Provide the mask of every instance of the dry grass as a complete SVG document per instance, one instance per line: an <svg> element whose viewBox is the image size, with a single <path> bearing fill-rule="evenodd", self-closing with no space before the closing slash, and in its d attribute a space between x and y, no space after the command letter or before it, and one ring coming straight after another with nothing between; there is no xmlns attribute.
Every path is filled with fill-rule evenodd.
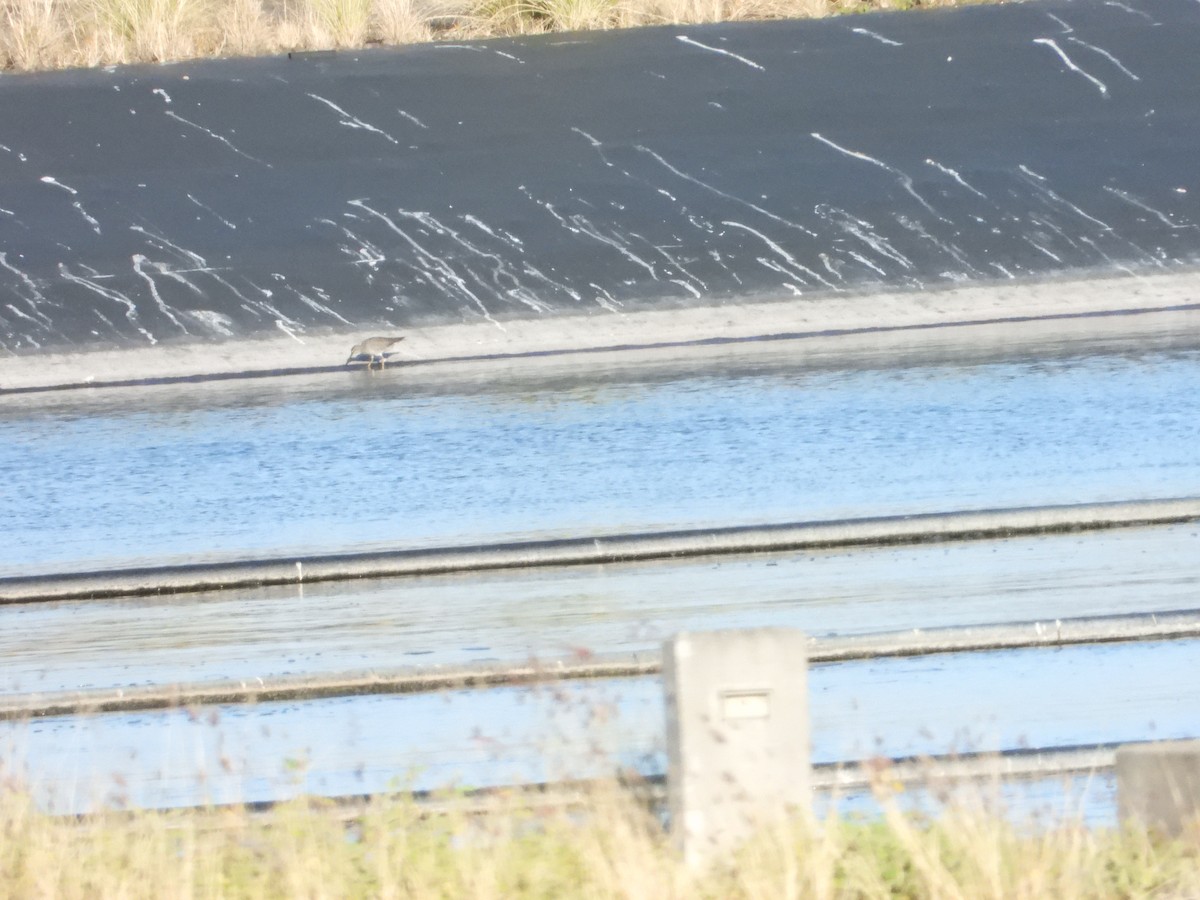
<svg viewBox="0 0 1200 900"><path fill-rule="evenodd" d="M496 797L487 815L456 813L426 818L411 801L394 797L375 801L362 816L346 822L329 803L300 801L259 816L238 810L122 814L80 821L44 816L14 789L0 795L0 896L84 898L198 897L761 898L1021 898L1188 897L1200 891L1200 841L1164 842L1135 831L1095 831L1075 826L1023 830L978 807L948 808L936 822L906 816L885 800L882 820L797 824L767 832L706 872L684 868L658 821L623 792L611 787L589 797L584 811L536 810Z"/></svg>
<svg viewBox="0 0 1200 900"><path fill-rule="evenodd" d="M432 38L429 15L413 0L375 0L373 12L373 28L382 43L390 45L406 44L427 41Z"/></svg>
<svg viewBox="0 0 1200 900"><path fill-rule="evenodd" d="M875 8L953 5L961 0L264 0L0 0L0 69L23 71L109 64L166 61L215 56L252 56L297 49L355 48L369 45L414 43L440 37L454 38L736 20L808 17Z"/></svg>
<svg viewBox="0 0 1200 900"><path fill-rule="evenodd" d="M636 6L631 24L643 25L664 24L709 23L728 21L797 18L819 18L839 11L839 3L834 0L641 0Z"/></svg>
<svg viewBox="0 0 1200 900"><path fill-rule="evenodd" d="M247 56L259 53L276 51L279 47L277 30L260 0L229 0L224 6L224 14L219 21L218 31L219 37L216 52L223 55L236 56Z"/></svg>
<svg viewBox="0 0 1200 900"><path fill-rule="evenodd" d="M7 67L22 70L33 70L54 67L65 54L69 54L70 30L60 4L52 0L16 0L4 6L0 21L0 59Z"/></svg>

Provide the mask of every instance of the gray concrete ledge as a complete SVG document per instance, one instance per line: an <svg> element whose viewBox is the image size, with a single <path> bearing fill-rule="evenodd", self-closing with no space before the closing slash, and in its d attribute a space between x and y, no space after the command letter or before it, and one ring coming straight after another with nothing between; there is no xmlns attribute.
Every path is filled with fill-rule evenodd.
<svg viewBox="0 0 1200 900"><path fill-rule="evenodd" d="M511 377L511 372L588 367L598 358L618 358L629 364L656 365L675 359L703 360L732 353L744 358L791 348L797 359L843 365L856 359L876 360L881 352L904 358L935 352L966 353L974 357L1001 349L1040 352L1115 340L1194 342L1200 313L1197 297L1200 269L1190 267L1159 274L1126 275L1089 273L931 289L852 292L794 298L746 295L731 303L666 310L647 310L508 321L502 325L478 322L402 328L407 341L388 362L406 379L441 379L486 368L492 377ZM364 329L308 333L301 342L288 337L246 337L216 342L169 342L140 348L97 348L0 357L0 398L51 392L252 379L323 376L340 380L366 375L343 363L352 344L374 332Z"/></svg>
<svg viewBox="0 0 1200 900"><path fill-rule="evenodd" d="M928 629L813 639L810 662L827 664L851 660L890 656L897 657L1101 643L1113 643L1200 637L1200 610L1189 610L1048 620L1031 622Z"/></svg>
<svg viewBox="0 0 1200 900"><path fill-rule="evenodd" d="M518 349L479 353L462 353L459 345L441 348L446 355L390 359L388 368L408 370L468 365L521 362L615 354L626 355L671 352L684 355L720 348L752 348L756 345L912 335L943 331L969 333L973 337L983 331L1003 331L1010 342L1027 342L1035 350L1041 333L1036 328L1057 324L1076 326L1086 335L1126 336L1132 339L1154 330L1158 324L1130 323L1124 320L1161 319L1166 330L1179 329L1182 323L1194 324L1200 303L1187 302L1155 306L1104 308L1050 313L951 318L941 320L827 327L759 333L675 338L652 341L637 340L630 329L617 329L612 337L622 342L552 346L522 346ZM0 360L0 371L14 386L0 384L0 397L17 395L320 375L341 375L366 369L366 363L322 364L320 354L333 359L352 336L328 336L310 341L316 346L307 354L280 355L270 342L247 340L230 342L223 347L225 357L241 360L263 356L295 364L263 368L245 368L220 362L216 352L204 353L204 346L175 346L184 357L205 361L212 369L165 375L164 371L178 371L178 360L162 359L144 349L119 351L114 354L126 364L111 367L117 371L128 370L124 377L75 376L78 380L47 380L46 373L30 365L18 373ZM71 356L81 372L89 354ZM53 354L47 367L52 371L62 368ZM841 340L836 344L853 354L854 344ZM1061 340L1067 341L1074 335L1064 328ZM564 332L571 323L557 323ZM144 366L138 367L138 355L144 359ZM870 305L870 296L864 298L864 305ZM246 353L235 352L240 345Z"/></svg>
<svg viewBox="0 0 1200 900"><path fill-rule="evenodd" d="M811 788L819 793L836 794L865 790L884 779L889 785L898 782L907 787L954 785L998 778L1009 782L1030 781L1045 778L1096 774L1113 770L1117 745L1082 746L892 759L883 758L833 763L819 763L812 766ZM665 775L618 777L611 779L582 780L472 789L465 792L419 791L409 793L422 816L459 815L483 816L512 810L514 803L544 810L586 810L594 807L594 798L616 788L629 793L635 801L655 808L666 804L667 788ZM348 823L366 814L376 795L365 794L318 799L321 804L333 804L325 811ZM278 805L279 801L261 801L235 807L256 814L267 813ZM211 822L213 829L226 827L220 819ZM189 827L205 828L209 823L189 822ZM227 808L219 805L207 808L211 811Z"/></svg>
<svg viewBox="0 0 1200 900"><path fill-rule="evenodd" d="M1117 776L1119 817L1122 822L1128 822L1172 836L1179 836L1188 830L1200 827L1200 740L1182 740L1123 746L1116 751L1115 762Z"/></svg>
<svg viewBox="0 0 1200 900"><path fill-rule="evenodd" d="M813 764L809 784L814 791L838 793L867 790L882 782L912 787L949 785L998 778L1007 782L1092 774L1113 770L1117 745L1098 745L953 755L920 758L880 759ZM473 791L464 797L446 799L430 792L414 796L428 816L449 813L486 814L495 810L496 795L510 797L516 792L541 808L586 809L597 790L604 790L611 782L582 782L562 784L540 784L508 788L490 788ZM620 786L648 805L664 805L668 795L664 776L622 782ZM344 819L352 819L364 813L370 796L338 799ZM259 808L264 812L275 804L261 804Z"/></svg>
<svg viewBox="0 0 1200 900"><path fill-rule="evenodd" d="M567 657L513 664L383 670L322 675L140 687L48 694L22 694L0 697L0 721L95 713L130 712L195 706L318 699L361 695L424 693L455 689L514 686L587 679L651 676L662 672L662 657L658 651L585 659ZM809 638L809 665L826 665L860 659L1013 649L1192 638L1200 638L1200 609L1190 610L890 632L846 636Z"/></svg>
<svg viewBox="0 0 1200 900"><path fill-rule="evenodd" d="M522 568L604 564L689 557L858 546L984 539L1023 535L1180 523L1200 519L1200 498L1175 499L972 511L634 534L593 536L474 546L308 556L0 578L0 604L208 591L370 578L416 576Z"/></svg>
<svg viewBox="0 0 1200 900"><path fill-rule="evenodd" d="M864 760L813 766L812 787L816 790L842 791L867 789L878 783L899 783L909 787L951 782L995 778L1018 780L1084 774L1114 769L1117 745L1097 745L1085 747L1064 747L961 754L946 756Z"/></svg>

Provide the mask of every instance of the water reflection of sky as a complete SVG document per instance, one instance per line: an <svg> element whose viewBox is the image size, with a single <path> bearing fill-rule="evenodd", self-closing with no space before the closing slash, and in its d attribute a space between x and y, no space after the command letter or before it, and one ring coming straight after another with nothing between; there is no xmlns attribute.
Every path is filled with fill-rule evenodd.
<svg viewBox="0 0 1200 900"><path fill-rule="evenodd" d="M1190 524L956 543L773 554L416 578L370 580L198 594L0 606L0 694L79 690L180 682L234 680L479 663L494 665L654 650L677 631L774 626L798 628L815 635L1194 609L1200 580L1200 527Z"/></svg>
<svg viewBox="0 0 1200 900"><path fill-rule="evenodd" d="M282 396L195 385L154 394L133 392L0 405L0 574L303 549L316 552L580 533L1200 494L1200 353L1180 353L878 370L804 371L784 368L638 382L597 376L588 383L405 388L404 372L367 381L362 391L312 389ZM1194 528L1179 528L968 545L702 562L699 567L600 567L487 581L433 579L292 593L21 607L3 611L4 690L20 691L517 657L571 649L626 650L651 646L679 628L790 625L819 633L1183 607L1194 594ZM112 795L150 806L274 798L299 789L334 795L453 783L482 785L601 775L620 763L654 774L663 769L661 689L653 678L544 689L370 697L222 708L214 718L177 711L0 725L0 760L31 778L44 802L71 809ZM811 693L815 760L1193 736L1200 731L1198 694L1180 674L1196 670L1200 641L850 663L812 671ZM1154 559L1175 561L1165 582Z"/></svg>
<svg viewBox="0 0 1200 900"><path fill-rule="evenodd" d="M1200 354L1184 353L846 371L747 370L729 376L683 377L639 385L597 377L587 383L406 391L403 370L371 382L363 391L231 400L227 388L189 384L186 396L128 393L128 406L102 397L95 404L25 401L0 407L0 574L216 556L477 542L521 535L586 533L985 507L1176 496L1200 493Z"/></svg>
<svg viewBox="0 0 1200 900"><path fill-rule="evenodd" d="M325 795L354 795L398 787L421 788L519 783L606 775L620 764L652 775L664 771L662 692L658 679L627 679L528 689L499 689L413 696L377 696L200 710L52 719L0 726L0 757L29 779L44 802L65 810L114 796L142 806L264 800L302 790ZM1074 745L1192 736L1200 730L1200 682L1178 677L1200 665L1200 640L866 661L816 667L809 673L814 763L869 757Z"/></svg>

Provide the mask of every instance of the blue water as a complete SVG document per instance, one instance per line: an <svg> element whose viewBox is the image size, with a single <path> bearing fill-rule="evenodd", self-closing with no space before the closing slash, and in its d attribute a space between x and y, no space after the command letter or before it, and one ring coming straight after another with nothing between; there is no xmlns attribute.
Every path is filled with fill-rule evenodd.
<svg viewBox="0 0 1200 900"><path fill-rule="evenodd" d="M41 400L7 398L0 407L0 571L11 574L219 557L480 542L507 538L1200 494L1200 353L1189 352L861 371L754 370L633 383L590 372L571 383L420 384L405 370L312 383L284 380L253 386L191 385Z"/></svg>
<svg viewBox="0 0 1200 900"><path fill-rule="evenodd" d="M0 722L0 756L11 774L31 785L44 804L67 812L114 800L138 806L170 806L277 799L303 792L337 797L390 790L499 785L609 776L620 765L653 775L665 772L665 713L660 679L642 678L418 695L370 696L186 710L51 718L24 723ZM812 761L821 763L889 756L977 752L1192 737L1200 730L1200 681L1180 677L1200 665L1200 640L1183 640L856 661L812 668L809 674Z"/></svg>
<svg viewBox="0 0 1200 900"><path fill-rule="evenodd" d="M189 594L0 605L0 695L131 687L136 685L263 678L485 663L518 665L603 654L655 651L676 632L785 626L818 635L1192 609L1200 605L1200 522L1176 525L981 541L687 559L634 564L494 571L462 575L351 581Z"/></svg>

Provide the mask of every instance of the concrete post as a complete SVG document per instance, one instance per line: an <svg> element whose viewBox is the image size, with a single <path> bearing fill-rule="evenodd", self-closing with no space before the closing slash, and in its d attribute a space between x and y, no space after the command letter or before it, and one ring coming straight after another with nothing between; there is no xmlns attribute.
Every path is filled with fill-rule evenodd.
<svg viewBox="0 0 1200 900"><path fill-rule="evenodd" d="M811 810L809 725L807 687L807 641L804 633L784 628L734 631L682 633L664 644L663 667L667 706L668 790L672 829L689 865L699 865L734 847L756 829L780 820L791 812Z"/></svg>
<svg viewBox="0 0 1200 900"><path fill-rule="evenodd" d="M1187 740L1125 745L1116 750L1116 765L1119 815L1122 822L1131 820L1146 827L1160 830L1169 835L1179 835L1189 824L1200 825L1200 740Z"/></svg>

